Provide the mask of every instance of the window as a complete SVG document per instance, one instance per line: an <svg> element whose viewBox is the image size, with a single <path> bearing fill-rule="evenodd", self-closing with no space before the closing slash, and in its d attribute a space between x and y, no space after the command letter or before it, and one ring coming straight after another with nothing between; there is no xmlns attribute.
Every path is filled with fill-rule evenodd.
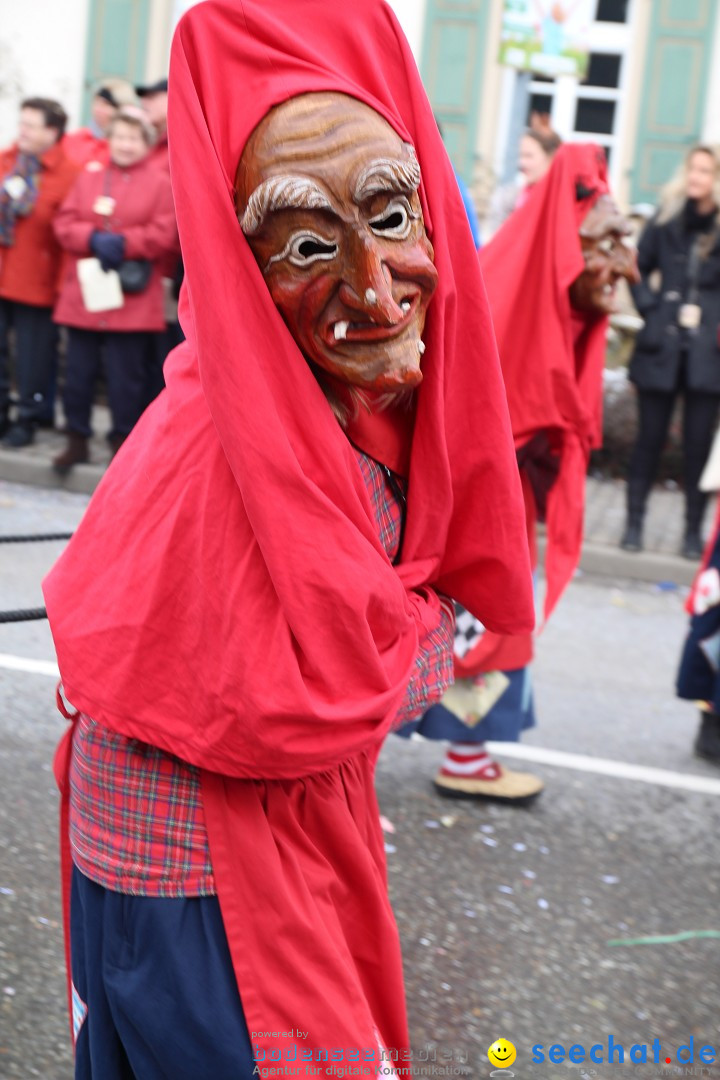
<svg viewBox="0 0 720 1080"><path fill-rule="evenodd" d="M620 69L622 61L622 55L601 53L590 53L589 65L586 83L593 86L618 88L620 80Z"/></svg>
<svg viewBox="0 0 720 1080"><path fill-rule="evenodd" d="M599 22L606 22L625 23L627 19L628 0L598 0L598 5L596 19Z"/></svg>
<svg viewBox="0 0 720 1080"><path fill-rule="evenodd" d="M634 4L631 0L598 0L597 17L590 30L590 39L592 45L586 77L580 82L571 78L542 79L534 75L531 82L528 115L532 110L549 113L552 126L564 140L594 141L604 148L610 159L622 122L624 84L627 76L627 58L630 45L630 27L629 22ZM614 176L613 183L617 183L620 178Z"/></svg>
<svg viewBox="0 0 720 1080"><path fill-rule="evenodd" d="M530 102L526 122L529 124L531 114L535 112L542 114L550 114L552 110L553 97L549 94L545 94L531 93L530 98Z"/></svg>
<svg viewBox="0 0 720 1080"><path fill-rule="evenodd" d="M614 101L599 100L591 98L579 98L576 105L575 130L590 134L612 135L614 128L614 119L616 105Z"/></svg>

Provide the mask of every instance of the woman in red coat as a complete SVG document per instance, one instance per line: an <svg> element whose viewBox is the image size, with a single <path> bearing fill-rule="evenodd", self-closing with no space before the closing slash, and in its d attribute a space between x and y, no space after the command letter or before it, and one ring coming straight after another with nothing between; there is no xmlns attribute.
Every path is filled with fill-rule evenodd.
<svg viewBox="0 0 720 1080"><path fill-rule="evenodd" d="M135 425L146 404L146 361L152 336L165 329L160 259L179 248L169 175L153 167L148 157L155 135L140 109L126 107L114 118L109 135L110 162L106 167L91 161L77 181L55 219L55 232L61 245L69 255L54 319L69 329L64 405L68 436L67 447L53 460L55 469L62 472L87 459L91 412L97 375L103 362L112 417L110 443L115 452ZM122 297L98 306L81 289L79 274L94 255L104 272L117 271L124 261L146 261L147 285L130 293L124 285Z"/></svg>

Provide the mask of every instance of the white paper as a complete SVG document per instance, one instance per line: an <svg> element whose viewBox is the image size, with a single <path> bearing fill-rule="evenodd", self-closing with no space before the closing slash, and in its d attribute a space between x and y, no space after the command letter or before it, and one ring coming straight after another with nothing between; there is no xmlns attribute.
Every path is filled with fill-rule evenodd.
<svg viewBox="0 0 720 1080"><path fill-rule="evenodd" d="M115 310L123 307L124 299L118 274L116 270L104 271L98 259L93 257L78 260L77 267L77 272L84 305L88 312L97 312Z"/></svg>
<svg viewBox="0 0 720 1080"><path fill-rule="evenodd" d="M17 201L23 196L28 186L24 178L18 175L14 175L7 178L3 185L4 189L8 194L12 200Z"/></svg>

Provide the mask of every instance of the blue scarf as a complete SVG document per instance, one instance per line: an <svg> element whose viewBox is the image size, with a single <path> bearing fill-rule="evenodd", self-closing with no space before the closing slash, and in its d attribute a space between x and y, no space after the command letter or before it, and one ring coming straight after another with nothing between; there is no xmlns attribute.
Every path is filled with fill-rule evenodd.
<svg viewBox="0 0 720 1080"><path fill-rule="evenodd" d="M11 247L14 243L15 225L17 217L26 217L33 211L38 194L38 184L41 161L37 156L18 152L14 167L2 180L0 187L0 246ZM13 184L16 177L24 181L23 190L16 194L11 193ZM6 189L7 182L10 182L11 192Z"/></svg>

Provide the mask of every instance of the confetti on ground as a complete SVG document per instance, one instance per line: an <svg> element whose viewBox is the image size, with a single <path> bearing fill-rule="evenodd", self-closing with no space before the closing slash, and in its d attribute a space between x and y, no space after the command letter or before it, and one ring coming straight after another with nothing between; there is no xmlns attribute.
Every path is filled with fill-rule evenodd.
<svg viewBox="0 0 720 1080"><path fill-rule="evenodd" d="M603 875L601 879L605 884L616 884L621 880L617 877L612 875Z"/></svg>
<svg viewBox="0 0 720 1080"><path fill-rule="evenodd" d="M13 888L4 887L0 887L0 894L5 895L15 895Z"/></svg>
<svg viewBox="0 0 720 1080"><path fill-rule="evenodd" d="M514 892L513 888L509 886L505 885L498 886L498 891L508 894L513 894Z"/></svg>
<svg viewBox="0 0 720 1080"><path fill-rule="evenodd" d="M537 905L543 910L549 910L549 904L547 900L543 898L539 898L537 901Z"/></svg>
<svg viewBox="0 0 720 1080"><path fill-rule="evenodd" d="M471 918L475 918L476 916L476 912L470 909L465 909L463 913L466 917Z"/></svg>
<svg viewBox="0 0 720 1080"><path fill-rule="evenodd" d="M654 945L675 943L695 939L720 939L720 930L691 930L679 932L675 934L625 939L612 939L607 942L607 946L621 946Z"/></svg>
<svg viewBox="0 0 720 1080"><path fill-rule="evenodd" d="M452 815L446 815L440 818L441 824L446 828L450 828L457 822L457 817Z"/></svg>
<svg viewBox="0 0 720 1080"><path fill-rule="evenodd" d="M539 852L543 854L548 854L550 853L550 849L548 847L544 846L540 846L538 849Z"/></svg>
<svg viewBox="0 0 720 1080"><path fill-rule="evenodd" d="M522 873L525 878L532 880L536 879L537 875L534 871L527 869L523 869Z"/></svg>
<svg viewBox="0 0 720 1080"><path fill-rule="evenodd" d="M14 988L9 986L3 987L3 993L8 996L13 996L17 993Z"/></svg>
<svg viewBox="0 0 720 1080"><path fill-rule="evenodd" d="M392 834L396 832L395 827L393 823L385 816L381 815L380 820L381 827L383 831Z"/></svg>
<svg viewBox="0 0 720 1080"><path fill-rule="evenodd" d="M494 826L488 824L484 824L480 827L480 831L487 834L491 834L495 832Z"/></svg>
<svg viewBox="0 0 720 1080"><path fill-rule="evenodd" d="M513 844L513 849L519 852L523 852L527 850L527 845L521 842L517 842Z"/></svg>
<svg viewBox="0 0 720 1080"><path fill-rule="evenodd" d="M435 820L429 819L424 822L425 828L436 829L440 827L439 822Z"/></svg>
<svg viewBox="0 0 720 1080"><path fill-rule="evenodd" d="M44 917L37 917L37 920L40 924L45 925L50 925L50 920Z"/></svg>
<svg viewBox="0 0 720 1080"><path fill-rule="evenodd" d="M387 843L384 845L384 849L387 854L393 854L397 852L396 846Z"/></svg>
<svg viewBox="0 0 720 1080"><path fill-rule="evenodd" d="M482 839L484 844L491 847L498 847L498 841L490 837L483 837Z"/></svg>

